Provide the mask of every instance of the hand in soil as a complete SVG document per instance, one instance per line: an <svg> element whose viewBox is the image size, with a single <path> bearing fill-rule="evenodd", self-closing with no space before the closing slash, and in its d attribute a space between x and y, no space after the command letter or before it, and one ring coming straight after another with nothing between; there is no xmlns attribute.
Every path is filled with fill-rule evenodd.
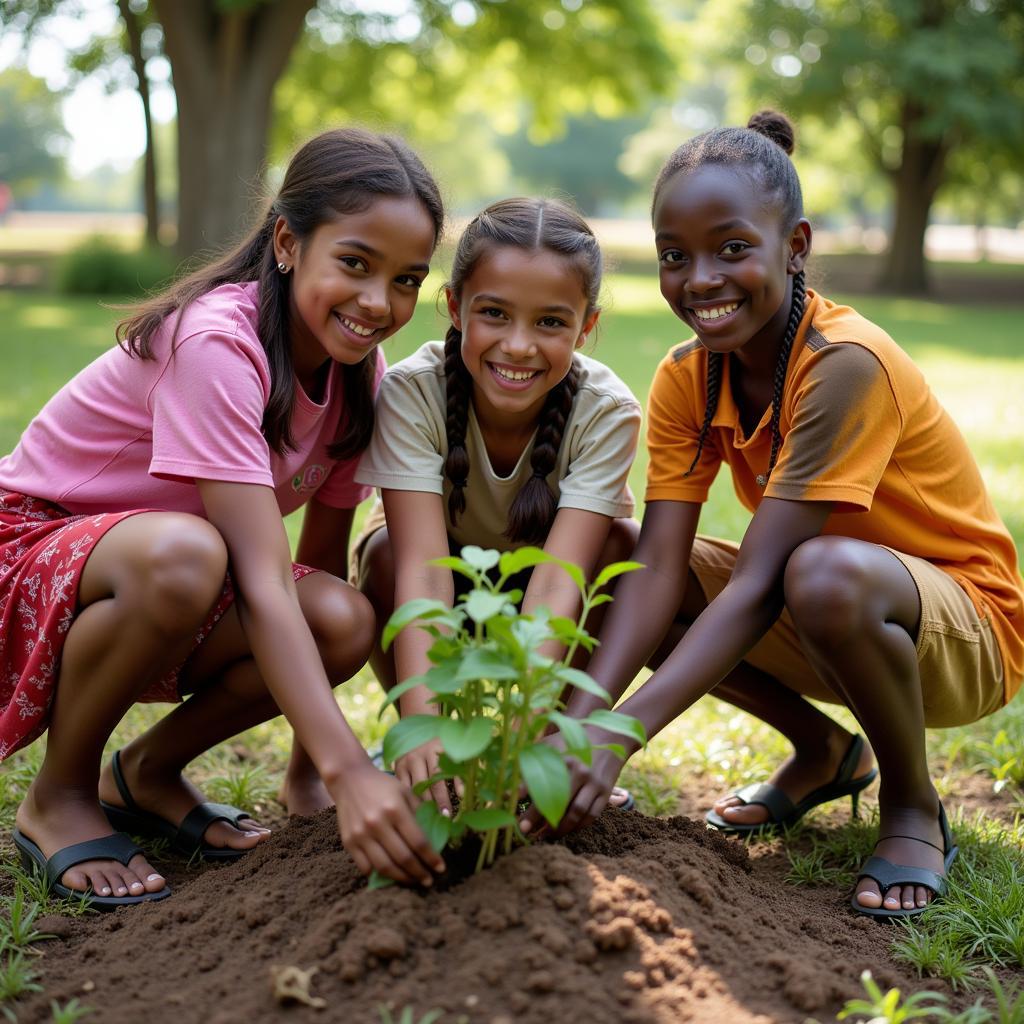
<svg viewBox="0 0 1024 1024"><path fill-rule="evenodd" d="M438 760L443 747L439 738L427 742L416 748L395 762L395 776L412 790L419 783L434 776L438 770ZM432 798L440 811L448 817L452 815L453 810L446 783L443 779L434 783L424 794L424 798Z"/></svg>
<svg viewBox="0 0 1024 1024"><path fill-rule="evenodd" d="M367 875L375 870L385 877L404 884L433 885L433 872L444 872L445 862L433 849L414 818L417 800L405 783L369 765L365 768L350 772L338 785L334 793L341 841L361 872Z"/></svg>
<svg viewBox="0 0 1024 1024"><path fill-rule="evenodd" d="M608 750L594 749L590 766L574 758L567 758L566 764L570 771L570 794L567 808L553 835L562 836L592 823L604 809L608 802L625 760ZM537 809L532 806L520 821L520 829L525 834L544 835L550 828ZM594 742L607 742L609 738L605 737Z"/></svg>

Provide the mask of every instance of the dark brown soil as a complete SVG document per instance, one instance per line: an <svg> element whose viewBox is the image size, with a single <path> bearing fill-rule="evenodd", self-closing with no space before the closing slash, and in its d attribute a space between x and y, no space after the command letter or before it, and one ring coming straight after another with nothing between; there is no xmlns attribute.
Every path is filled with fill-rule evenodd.
<svg viewBox="0 0 1024 1024"><path fill-rule="evenodd" d="M831 1019L845 1000L860 995L859 973L868 967L883 986L897 985L904 993L924 986L887 954L892 928L851 913L844 891L792 887L781 882L777 856L751 857L743 843L716 835L688 818L659 819L610 810L593 826L561 844L542 844L515 852L486 872L440 892L369 891L339 844L333 812L291 821L255 852L232 866L210 868L177 885L171 900L85 920L47 919L42 927L61 936L41 946L44 993L17 1007L19 1022L50 1021L49 1001L79 998L103 1024L250 1024L254 1021L334 1021L380 1024L379 1006L413 1007L416 1021L431 1008L445 1010L440 1024L535 1022L795 1022ZM288 981L287 967L308 973L306 993L326 1007L280 1002L273 989ZM303 974L292 977L302 991Z"/></svg>

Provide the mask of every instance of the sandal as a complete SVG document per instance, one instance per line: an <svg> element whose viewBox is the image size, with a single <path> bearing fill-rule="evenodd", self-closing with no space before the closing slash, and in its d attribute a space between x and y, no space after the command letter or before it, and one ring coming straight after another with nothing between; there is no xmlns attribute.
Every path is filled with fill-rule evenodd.
<svg viewBox="0 0 1024 1024"><path fill-rule="evenodd" d="M112 774L125 807L119 807L100 801L100 805L112 826L120 831L149 838L167 839L173 850L190 858L198 853L203 860L234 861L245 855L250 850L214 846L204 841L205 832L212 823L223 820L239 828L241 820L252 818L248 812L229 805L211 802L201 802L191 809L179 826L156 814L140 808L134 800L124 778L120 763L120 751L115 751L111 762Z"/></svg>
<svg viewBox="0 0 1024 1024"><path fill-rule="evenodd" d="M859 809L859 794L877 778L878 771L875 767L860 777L852 778L864 748L864 739L855 733L832 781L815 789L795 804L780 788L770 783L752 784L733 794L745 804L760 804L769 811L769 820L754 824L742 824L728 821L712 810L705 815L706 823L725 834L754 835L770 830L790 828L815 806L849 795L852 803L852 817L857 818Z"/></svg>
<svg viewBox="0 0 1024 1024"><path fill-rule="evenodd" d="M84 901L89 908L102 911L111 911L120 907L162 900L172 893L168 886L155 893L148 892L141 895L101 896L90 890L76 890L61 884L60 879L68 869L86 861L99 860L114 860L127 867L132 858L143 851L126 835L119 832L97 839L71 845L58 851L48 859L34 842L16 828L12 832L12 839L19 852L23 868L30 873L37 871L45 879L49 893L57 897Z"/></svg>
<svg viewBox="0 0 1024 1024"><path fill-rule="evenodd" d="M929 845L944 855L944 875L928 869L898 864L876 855L869 857L858 874L857 883L861 878L868 877L878 882L883 899L887 890L894 885L912 885L926 887L932 891L934 897L925 907L901 908L894 910L866 907L857 902L856 890L851 897L851 905L855 911L861 914L878 918L902 918L916 916L924 912L938 899L945 895L948 886L947 875L958 854L958 847L955 843L943 806L940 801L938 818L943 838L943 847L916 836L900 835L880 836L878 842L888 839L903 838Z"/></svg>

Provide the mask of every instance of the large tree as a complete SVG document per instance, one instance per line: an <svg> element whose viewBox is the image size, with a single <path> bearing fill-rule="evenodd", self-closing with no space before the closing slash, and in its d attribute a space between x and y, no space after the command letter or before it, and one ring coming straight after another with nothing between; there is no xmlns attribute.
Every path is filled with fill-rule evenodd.
<svg viewBox="0 0 1024 1024"><path fill-rule="evenodd" d="M1024 7L1016 0L802 0L746 0L741 49L761 91L767 89L792 112L834 120L842 112L855 125L867 153L891 183L894 198L890 242L881 287L913 294L927 289L924 237L935 197L948 178L951 153L967 148L1016 154L1017 165L1024 150Z"/></svg>
<svg viewBox="0 0 1024 1024"><path fill-rule="evenodd" d="M21 68L10 68L0 73L0 182L16 190L23 189L30 190L43 182L59 178L63 171L62 150L68 138L61 121L58 101L47 89L45 83Z"/></svg>
<svg viewBox="0 0 1024 1024"><path fill-rule="evenodd" d="M314 89L340 99L376 87L385 87L396 56L414 64L417 82L432 81L434 87L404 95L407 106L430 104L440 113L458 98L447 86L491 91L496 74L505 86L495 100L508 108L523 99L541 122L572 112L630 102L668 82L673 66L660 44L657 21L647 0L411 0L401 4L364 0L149 0L150 13L162 27L164 51L170 63L178 108L179 250L185 256L224 244L235 236L249 216L264 170L275 88L301 38L313 50ZM75 0L3 0L4 6L27 23L72 4ZM132 0L136 12L146 6L145 0Z"/></svg>

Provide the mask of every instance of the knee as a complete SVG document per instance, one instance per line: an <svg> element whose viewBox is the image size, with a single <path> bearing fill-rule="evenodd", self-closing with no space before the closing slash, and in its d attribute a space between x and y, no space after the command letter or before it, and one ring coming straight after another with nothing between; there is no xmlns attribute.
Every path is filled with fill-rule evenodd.
<svg viewBox="0 0 1024 1024"><path fill-rule="evenodd" d="M373 532L363 547L359 562L358 589L371 603L382 623L389 617L394 605L395 571L393 552L386 527Z"/></svg>
<svg viewBox="0 0 1024 1024"><path fill-rule="evenodd" d="M376 634L376 615L370 601L360 592L343 581L326 573L317 573L306 577L299 582L300 602L308 624L319 649L328 678L333 686L349 678L368 660Z"/></svg>
<svg viewBox="0 0 1024 1024"><path fill-rule="evenodd" d="M785 603L799 633L804 640L820 646L835 647L862 633L870 615L871 583L869 568L860 551L861 546L845 538L833 537L818 537L804 543L791 555L786 567L784 583Z"/></svg>
<svg viewBox="0 0 1024 1024"><path fill-rule="evenodd" d="M142 613L147 613L157 627L175 635L192 631L200 625L223 587L228 561L226 546L218 531L206 521L197 517L170 516L151 531L137 556L134 567L137 587L133 587L131 598Z"/></svg>

